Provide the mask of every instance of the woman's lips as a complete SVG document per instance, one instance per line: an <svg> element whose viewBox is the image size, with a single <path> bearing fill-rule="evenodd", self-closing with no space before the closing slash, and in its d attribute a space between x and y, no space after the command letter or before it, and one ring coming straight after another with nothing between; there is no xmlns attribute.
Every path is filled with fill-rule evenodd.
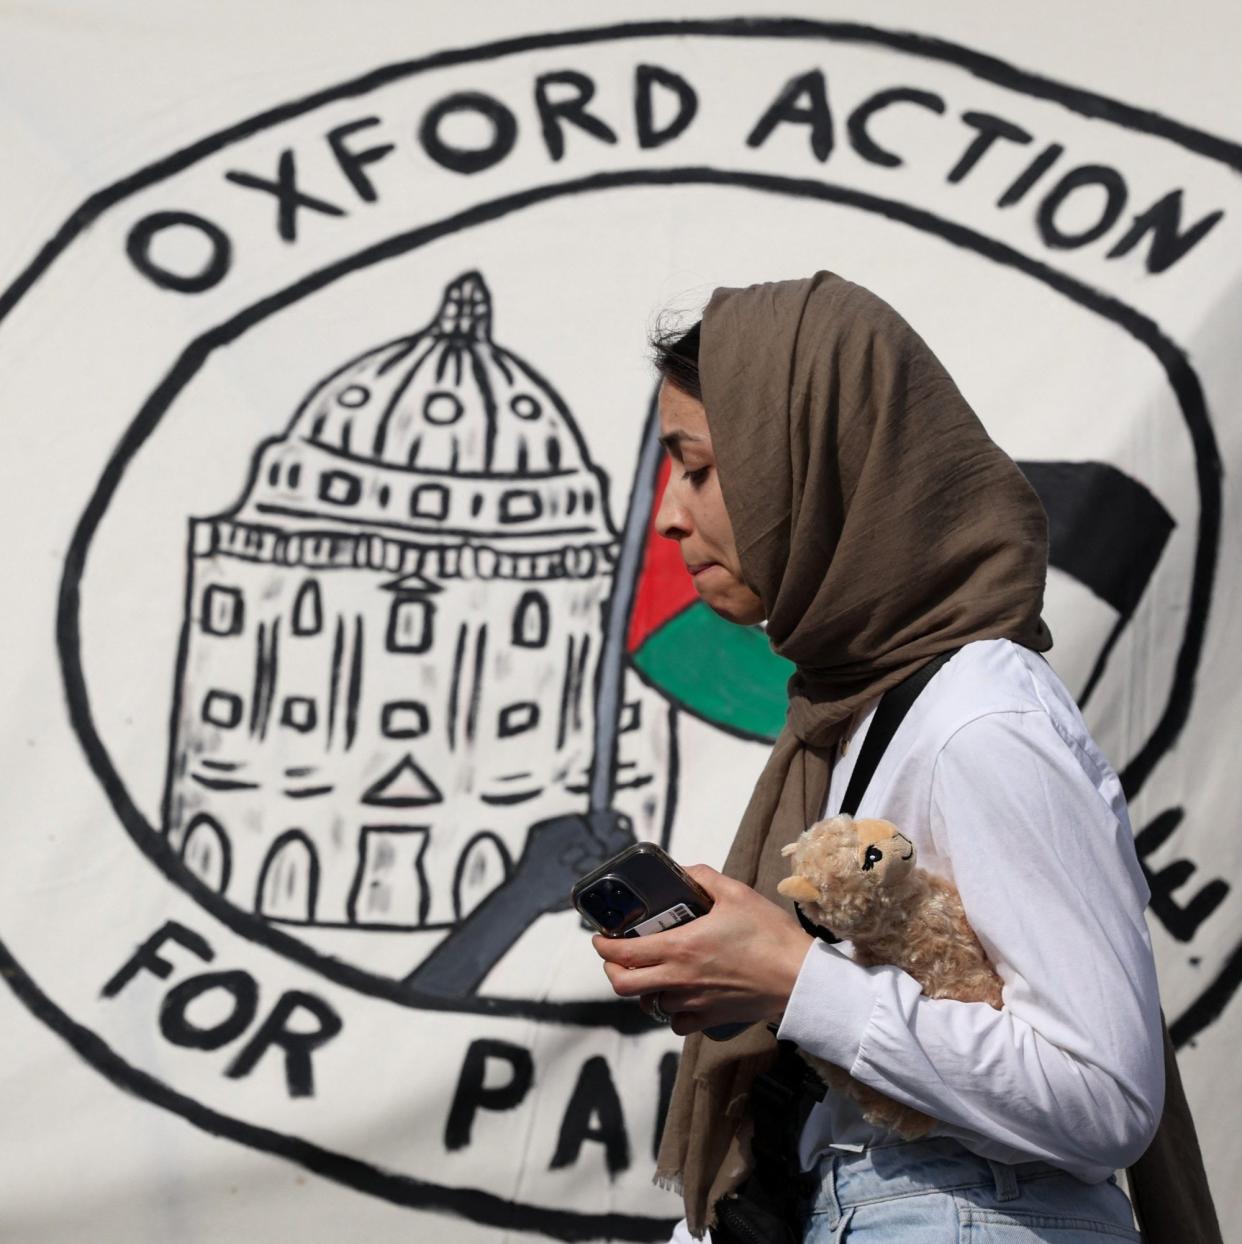
<svg viewBox="0 0 1242 1244"><path fill-rule="evenodd" d="M707 563L691 564L687 565L687 569L691 576L694 577L718 564L713 562L705 562Z"/></svg>

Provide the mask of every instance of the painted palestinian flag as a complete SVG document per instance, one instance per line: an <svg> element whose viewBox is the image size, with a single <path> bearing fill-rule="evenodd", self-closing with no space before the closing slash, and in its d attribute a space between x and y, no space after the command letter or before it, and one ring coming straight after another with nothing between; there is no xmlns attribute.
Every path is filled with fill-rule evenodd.
<svg viewBox="0 0 1242 1244"><path fill-rule="evenodd" d="M713 725L742 737L770 742L780 730L786 713L786 685L794 665L772 653L762 627L743 627L724 620L699 599L675 542L660 537L654 527L655 511L670 474L667 459L660 464L648 521L643 556L628 628L626 653L643 678L681 707Z"/></svg>
<svg viewBox="0 0 1242 1244"><path fill-rule="evenodd" d="M654 528L654 515L670 473L668 461L656 460L653 419L647 457L639 472L647 478L640 502L646 511L643 551L628 624L626 650L631 663L645 680L681 707L708 722L741 737L769 741L780 731L786 712L785 687L794 665L772 653L761 627L742 627L723 620L700 601L674 542L659 537ZM1080 705L1085 707L1154 573L1175 523L1155 496L1139 482L1111 465L1097 462L1023 462L1017 463L1037 492L1049 518L1049 565L1075 579L1113 611L1113 618L1084 684L1074 689ZM627 526L627 539L632 525L641 516L632 510Z"/></svg>

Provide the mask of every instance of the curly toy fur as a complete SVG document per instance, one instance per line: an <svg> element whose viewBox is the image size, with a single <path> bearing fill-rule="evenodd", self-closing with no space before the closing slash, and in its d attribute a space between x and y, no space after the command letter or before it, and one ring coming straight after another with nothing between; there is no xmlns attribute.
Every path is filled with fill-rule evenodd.
<svg viewBox="0 0 1242 1244"><path fill-rule="evenodd" d="M791 861L791 876L780 883L779 891L799 903L808 918L854 944L854 961L863 966L894 964L920 983L926 996L1001 1005L1001 982L966 918L959 895L949 883L915 866L915 847L890 822L837 816L811 826L783 852ZM866 1120L912 1140L925 1135L935 1122L919 1111L898 1103L850 1077L846 1071L803 1051L802 1056L834 1091L844 1091L858 1103Z"/></svg>

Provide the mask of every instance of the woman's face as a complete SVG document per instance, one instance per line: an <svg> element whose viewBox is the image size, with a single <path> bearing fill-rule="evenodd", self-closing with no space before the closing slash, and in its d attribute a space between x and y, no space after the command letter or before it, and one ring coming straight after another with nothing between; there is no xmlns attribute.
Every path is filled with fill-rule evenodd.
<svg viewBox="0 0 1242 1244"><path fill-rule="evenodd" d="M656 530L666 538L676 540L699 597L719 615L735 623L753 625L765 619L760 598L744 583L730 520L724 505L704 405L665 380L659 392L660 440L671 460L671 473L656 516Z"/></svg>

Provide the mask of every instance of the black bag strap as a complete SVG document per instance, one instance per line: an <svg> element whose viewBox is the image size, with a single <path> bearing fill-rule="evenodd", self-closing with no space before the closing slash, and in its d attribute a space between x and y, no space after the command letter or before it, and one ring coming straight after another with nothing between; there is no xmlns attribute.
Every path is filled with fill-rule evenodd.
<svg viewBox="0 0 1242 1244"><path fill-rule="evenodd" d="M883 695L868 730L840 808L840 814L854 816L884 753L904 718L920 694L938 670L954 656L958 649L952 649L937 656Z"/></svg>
<svg viewBox="0 0 1242 1244"><path fill-rule="evenodd" d="M953 649L938 655L883 695L872 719L840 807L840 814L854 816L884 753L904 718L920 694L938 670L954 656L958 649ZM795 911L803 930L831 944L840 940L827 929L810 921L796 904Z"/></svg>

